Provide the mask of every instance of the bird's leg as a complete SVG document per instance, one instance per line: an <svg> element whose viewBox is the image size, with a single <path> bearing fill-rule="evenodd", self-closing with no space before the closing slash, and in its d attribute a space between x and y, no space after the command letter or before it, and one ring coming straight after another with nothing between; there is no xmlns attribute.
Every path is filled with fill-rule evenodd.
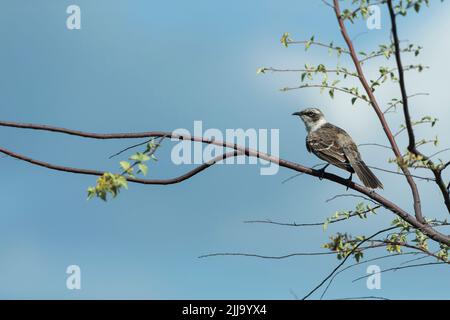
<svg viewBox="0 0 450 320"><path fill-rule="evenodd" d="M324 176L325 170L330 164L327 164L322 168L317 171L320 172L321 175L320 175L319 179L322 180Z"/></svg>
<svg viewBox="0 0 450 320"><path fill-rule="evenodd" d="M347 180L348 182L352 182L352 179L353 173L350 173L350 175L348 179ZM347 184L346 192L347 190L348 192L349 187Z"/></svg>

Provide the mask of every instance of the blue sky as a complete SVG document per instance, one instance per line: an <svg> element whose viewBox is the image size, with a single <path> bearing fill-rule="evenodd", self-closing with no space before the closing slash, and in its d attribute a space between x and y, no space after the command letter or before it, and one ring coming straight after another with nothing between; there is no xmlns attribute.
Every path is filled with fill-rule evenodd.
<svg viewBox="0 0 450 320"><path fill-rule="evenodd" d="M320 106L332 121L347 129L360 142L386 142L371 110L363 104L351 106L348 98L338 95L334 101L314 90L283 93L278 88L298 85L298 74L255 74L258 67L301 67L306 63L335 65L337 60L318 48L305 52L302 47L282 48L278 38L288 30L297 41L315 35L319 41L342 43L333 13L319 1L136 1L14 1L3 1L0 13L0 37L3 43L0 53L0 118L4 120L41 123L97 132L129 132L183 128L192 130L194 120L202 120L204 128L280 128L280 157L309 165L319 162L304 147L305 129L290 113L306 106ZM280 183L293 173L283 170L273 176L260 176L258 167L253 165L217 166L179 185L167 186L132 186L117 199L106 203L86 200L86 188L95 183L95 178L49 171L8 158L0 158L3 182L0 186L2 197L0 232L0 298L129 299L293 299L292 291L301 296L318 283L337 263L335 257L296 257L280 260L266 260L244 257L217 257L198 259L201 254L220 252L241 252L271 255L317 251L332 233L370 234L394 219L391 213L382 212L366 221L352 221L332 226L325 232L320 228L301 229L242 223L250 219L308 222L322 221L339 209L353 209L354 199L324 200L346 191L337 185L304 176L284 184ZM426 46L422 61L433 68L420 76L410 75L410 92L428 91L432 96L415 99L414 114L435 113L441 120L429 135L440 134L442 140L450 133L446 123L450 98L443 82L450 71L444 52L449 49L442 36L449 27L449 3L435 4L421 14L399 22L400 37ZM119 159L108 160L109 155L130 144L125 141L93 141L47 133L0 128L1 146L45 161L80 167L115 170ZM382 274L382 290L368 290L364 281L352 283L352 279L365 274L365 264L339 275L326 297L332 298L375 295L390 298L449 298L450 277L448 267L436 266ZM352 36L363 33L356 42L358 48L369 49L389 39L389 25L383 8L382 29L368 31L362 23L351 27ZM403 178L378 172L386 187L383 192L409 210L412 203ZM170 143L166 143L158 153L159 162L150 168L150 177L172 177L190 168L170 164ZM438 193L431 184L421 182L425 208L431 217L446 218ZM82 273L82 290L66 290L66 267L73 264L79 265ZM66 29L66 7L71 4L80 5L82 15L82 30ZM360 151L370 164L387 167L388 152L367 148ZM378 94L383 104L397 94L394 87L387 87ZM403 258L378 262L381 268L393 266ZM369 74L375 75L377 63L365 66ZM389 119L395 129L401 119L399 114ZM368 256L383 255L382 250Z"/></svg>

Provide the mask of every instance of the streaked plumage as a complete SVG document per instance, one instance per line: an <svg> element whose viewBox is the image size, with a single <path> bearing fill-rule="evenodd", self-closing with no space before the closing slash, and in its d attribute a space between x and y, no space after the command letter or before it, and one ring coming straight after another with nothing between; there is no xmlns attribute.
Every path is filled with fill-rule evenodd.
<svg viewBox="0 0 450 320"><path fill-rule="evenodd" d="M322 112L316 108L309 108L293 114L298 115L303 121L308 132L306 139L306 147L308 151L313 153L318 157L326 162L351 173L356 173L359 178L364 185L369 188L383 188L383 185L367 166L362 159L357 147L353 140L347 132L342 129L327 122L324 117Z"/></svg>

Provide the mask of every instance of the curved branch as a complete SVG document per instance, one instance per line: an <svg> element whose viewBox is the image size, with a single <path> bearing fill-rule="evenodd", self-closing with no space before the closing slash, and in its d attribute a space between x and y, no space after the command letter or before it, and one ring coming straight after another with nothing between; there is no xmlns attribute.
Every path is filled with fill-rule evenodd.
<svg viewBox="0 0 450 320"><path fill-rule="evenodd" d="M182 135L171 132L155 131L136 133L110 133L104 134L84 132L80 131L44 125L28 124L0 121L0 126L39 130L46 131L57 132L81 137L97 139L127 139L157 137L164 137L179 140L187 140L220 146L227 148L233 149L243 155L250 157L256 157L277 164L282 167L323 179L331 181L356 191L379 203L384 207L392 212L416 228L420 230L430 238L438 242L450 245L450 237L435 230L428 225L424 224L417 220L407 212L391 201L372 190L354 182L331 173L315 170L311 168L261 152L232 143L188 135ZM30 158L13 152L0 147L0 152L36 165L55 170L82 174L95 175L103 174L103 171L99 171L58 166ZM181 182L189 178L211 166L212 165L207 163L202 165L182 176L175 178L162 180L132 179L127 179L127 181L144 184L172 184Z"/></svg>
<svg viewBox="0 0 450 320"><path fill-rule="evenodd" d="M127 177L126 180L133 183L149 185L168 185L182 182L192 177L222 160L239 155L239 151L232 151L221 155L204 164L200 165L194 169L189 171L186 173L177 177L166 179L144 179ZM94 170L62 166L52 164L25 156L0 147L0 152L17 159L39 166L44 167L48 169L70 173L89 175L97 176L101 176L106 172L104 171Z"/></svg>

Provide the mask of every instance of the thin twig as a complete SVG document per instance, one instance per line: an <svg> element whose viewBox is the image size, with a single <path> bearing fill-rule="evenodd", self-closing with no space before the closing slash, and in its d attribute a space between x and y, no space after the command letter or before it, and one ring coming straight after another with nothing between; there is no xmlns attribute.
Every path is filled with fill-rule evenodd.
<svg viewBox="0 0 450 320"><path fill-rule="evenodd" d="M391 300L389 299L384 297L374 296L364 296L360 297L356 297L344 298L330 299L333 300L369 300L367 299L374 300Z"/></svg>
<svg viewBox="0 0 450 320"><path fill-rule="evenodd" d="M425 254L426 253L421 252L420 254L425 255L417 258L416 258L404 261L405 262L400 263L400 265L404 265L409 263L421 260L428 258L430 258L430 256ZM435 254L437 253L436 251Z"/></svg>
<svg viewBox="0 0 450 320"><path fill-rule="evenodd" d="M393 149L389 146L376 143L362 143L364 144L359 144L358 147L365 146L375 146L388 149L391 150Z"/></svg>
<svg viewBox="0 0 450 320"><path fill-rule="evenodd" d="M370 168L374 170L382 171L383 172L390 173L398 175L405 176L405 174L400 172L390 170L377 167L371 166L367 166ZM420 176L412 174L409 174L409 176L419 179L427 181L436 181L436 179L435 178L427 177Z"/></svg>
<svg viewBox="0 0 450 320"><path fill-rule="evenodd" d="M139 143L128 147L110 156L109 155L109 159L113 159L112 158L121 154L131 149L136 147L141 146L148 143L153 140L153 138L143 142Z"/></svg>
<svg viewBox="0 0 450 320"><path fill-rule="evenodd" d="M332 5L325 0L321 0L324 4L332 8L333 9L334 9L333 5Z"/></svg>
<svg viewBox="0 0 450 320"><path fill-rule="evenodd" d="M295 292L294 293L293 289L289 289L289 291L294 298L295 300L299 300L299 298Z"/></svg>
<svg viewBox="0 0 450 320"><path fill-rule="evenodd" d="M398 100L387 108L383 113L384 114L385 114L389 113L391 109L395 109L397 105L402 103L402 100ZM412 98L418 96L428 96L429 94L430 93L425 93L422 92L413 94L407 96L408 98Z"/></svg>
<svg viewBox="0 0 450 320"><path fill-rule="evenodd" d="M302 300L305 300L321 287L328 279L330 279L347 260L362 244L370 240L380 234L398 228L397 226L393 226L395 227L390 227L379 231L366 238L361 241L350 251L348 255L346 255L344 259L333 269L331 273L306 295L304 296ZM335 2L338 0L334 0Z"/></svg>
<svg viewBox="0 0 450 320"><path fill-rule="evenodd" d="M151 158L159 147L160 147L162 142L165 138L166 137L160 137L159 141L157 142L147 154L147 156ZM135 167L140 163L139 161L135 161L128 169L123 171L120 175L125 176L130 170L131 169Z"/></svg>
<svg viewBox="0 0 450 320"><path fill-rule="evenodd" d="M285 223L273 221L268 219L266 220L247 220L243 222L246 223L253 223L270 224L284 226L302 227L319 226L323 226L326 224L330 224L346 220L355 216L360 216L378 209L382 207L379 205L374 207L360 212L356 212L350 211L349 215L345 217L339 218L332 220L324 222L307 223L303 223L299 224L294 222L295 223Z"/></svg>
<svg viewBox="0 0 450 320"><path fill-rule="evenodd" d="M444 262L428 262L430 263L415 264L404 266L400 266L382 270L380 272L376 272L375 274L379 274L391 271L395 271L403 269L411 268L416 267L428 266L432 265L436 265L447 264ZM370 275L365 275L360 277L353 280L352 281L353 283L360 280L367 278L373 275L374 274L368 274Z"/></svg>
<svg viewBox="0 0 450 320"><path fill-rule="evenodd" d="M361 96L343 88L338 87L329 85L317 84L304 84L306 85L302 85L295 87L286 87L281 89L281 91L290 91L294 90L310 88L314 88L329 89L339 91L350 95L360 99L364 101L368 101L362 96Z"/></svg>
<svg viewBox="0 0 450 320"><path fill-rule="evenodd" d="M295 178L304 174L306 173L300 172L302 173L298 173L291 176L287 178L281 182L283 184ZM314 169L320 166L326 165L323 163L319 163L321 164L317 164L311 167L312 168Z"/></svg>
<svg viewBox="0 0 450 320"><path fill-rule="evenodd" d="M327 285L321 295L320 297L321 301L325 295L326 294L335 278L341 273L349 269L357 266L363 264L379 260L393 257L397 256L401 256L411 254L417 255L418 254L423 254L422 252L418 253L414 252L408 252L404 253L390 254L377 257L355 263L348 266L336 272L333 276L329 281Z"/></svg>
<svg viewBox="0 0 450 320"><path fill-rule="evenodd" d="M355 74L344 70L338 69L329 69L319 70L311 68L312 69L282 69L270 67L266 67L268 68L264 68L264 71L279 72L298 72L319 73L334 73L339 74L341 73L350 76L358 78L358 75Z"/></svg>
<svg viewBox="0 0 450 320"><path fill-rule="evenodd" d="M369 201L377 205L379 205L379 203L367 197L361 195L353 194L338 194L340 195L336 195L326 200L325 202L330 202L336 199L343 197L350 197L361 198L367 201Z"/></svg>
<svg viewBox="0 0 450 320"><path fill-rule="evenodd" d="M429 156L430 159L436 156L437 155L447 151L450 151L450 148L445 148L445 149L438 151Z"/></svg>
<svg viewBox="0 0 450 320"><path fill-rule="evenodd" d="M303 253L305 252L297 253L293 253L285 255L275 256L270 256L254 254L244 253L215 253L202 255L198 257L199 259L204 258L218 256L238 256L253 257L265 259L273 259L277 260L280 259L284 259L296 256L315 256L326 255L335 254L335 252L330 252L326 251L328 252L317 252Z"/></svg>
<svg viewBox="0 0 450 320"><path fill-rule="evenodd" d="M340 53L350 54L351 53L347 50L343 48L329 45L327 44L316 41L293 41L292 40L285 42L288 44L305 44L309 43L310 45L314 45L331 49L332 50L338 51ZM334 7L333 8L334 10Z"/></svg>

